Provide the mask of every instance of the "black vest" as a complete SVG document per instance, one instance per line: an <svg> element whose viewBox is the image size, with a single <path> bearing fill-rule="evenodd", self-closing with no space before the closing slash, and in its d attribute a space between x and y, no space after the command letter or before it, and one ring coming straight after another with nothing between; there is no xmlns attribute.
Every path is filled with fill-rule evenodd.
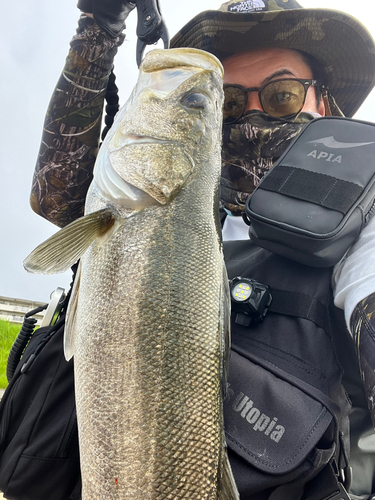
<svg viewBox="0 0 375 500"><path fill-rule="evenodd" d="M224 250L229 278L237 276L252 278L270 287L273 300L263 322L245 327L234 322L236 316L232 313L232 348L228 395L224 404L225 426L231 464L242 500L273 500L326 499L343 482L348 489L349 427L350 402L344 387L354 394L354 404L362 409L362 424L371 425L359 373L353 342L345 324L343 312L334 306L331 284L332 268L313 268L270 253L247 240L224 242ZM360 468L358 481L354 485L360 493L370 492L373 473L364 478ZM332 470L337 470L336 478L332 478ZM339 475L339 469L344 469L346 474ZM360 437L355 430L356 442Z"/></svg>

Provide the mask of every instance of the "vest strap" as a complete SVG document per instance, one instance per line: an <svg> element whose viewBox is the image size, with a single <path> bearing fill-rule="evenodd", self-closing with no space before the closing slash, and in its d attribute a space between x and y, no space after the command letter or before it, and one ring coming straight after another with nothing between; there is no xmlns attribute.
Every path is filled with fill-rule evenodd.
<svg viewBox="0 0 375 500"><path fill-rule="evenodd" d="M259 188L289 196L293 198L309 202L340 212L345 215L357 200L363 192L363 188L359 184L339 179L329 175L310 171L285 165L277 165L270 176L265 176Z"/></svg>
<svg viewBox="0 0 375 500"><path fill-rule="evenodd" d="M307 319L313 322L329 334L331 331L330 327L329 312L327 307L322 301L303 293L280 290L273 288L271 290L272 300L269 309L270 312Z"/></svg>

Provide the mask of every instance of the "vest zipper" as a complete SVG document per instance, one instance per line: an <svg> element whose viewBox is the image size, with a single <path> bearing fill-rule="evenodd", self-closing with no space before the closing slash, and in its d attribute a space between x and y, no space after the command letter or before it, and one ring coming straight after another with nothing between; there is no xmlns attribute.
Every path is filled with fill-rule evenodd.
<svg viewBox="0 0 375 500"><path fill-rule="evenodd" d="M76 458L71 456L71 451L76 449L76 446L78 449L78 430L76 412L75 407L72 412L67 425L57 453L57 458L62 458L69 459Z"/></svg>

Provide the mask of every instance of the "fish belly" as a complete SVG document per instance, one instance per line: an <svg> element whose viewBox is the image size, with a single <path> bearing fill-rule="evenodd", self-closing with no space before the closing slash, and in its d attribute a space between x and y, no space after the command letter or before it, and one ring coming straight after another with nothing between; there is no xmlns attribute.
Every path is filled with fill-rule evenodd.
<svg viewBox="0 0 375 500"><path fill-rule="evenodd" d="M95 243L83 258L76 322L75 363L76 392L83 488L83 500L154 499L216 499L219 463L223 442L221 399L220 297L223 280L223 262L216 230L213 224L186 220L184 224L176 222L172 208L150 208L128 220L108 242Z"/></svg>

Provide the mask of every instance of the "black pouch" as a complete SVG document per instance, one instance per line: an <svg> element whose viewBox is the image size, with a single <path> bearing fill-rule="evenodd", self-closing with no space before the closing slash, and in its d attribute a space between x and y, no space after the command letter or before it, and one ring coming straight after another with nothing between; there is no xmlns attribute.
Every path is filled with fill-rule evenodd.
<svg viewBox="0 0 375 500"><path fill-rule="evenodd" d="M224 404L224 416L226 424L226 436L230 459L241 494L241 498L255 500L272 491L275 498L287 498L291 500L300 498L307 483L335 458L335 445L336 425L333 415L325 405L317 398L314 390L303 389L293 382L293 378L280 370L273 370L271 362L268 367L266 362L251 355L243 349L233 349L231 359L233 375L230 379L229 396Z"/></svg>
<svg viewBox="0 0 375 500"><path fill-rule="evenodd" d="M338 262L357 238L361 230L375 213L375 127L372 123L337 117L325 117L310 122L280 158L248 199L245 206L245 214L250 224L249 235L254 243L275 253L305 264L318 267L330 267Z"/></svg>

